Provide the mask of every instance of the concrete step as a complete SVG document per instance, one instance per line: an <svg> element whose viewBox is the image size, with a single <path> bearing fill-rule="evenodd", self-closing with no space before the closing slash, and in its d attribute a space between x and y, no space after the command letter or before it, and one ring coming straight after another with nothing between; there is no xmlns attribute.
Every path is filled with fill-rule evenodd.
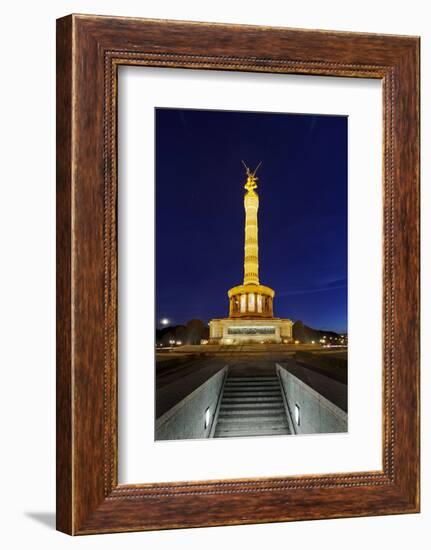
<svg viewBox="0 0 431 550"><path fill-rule="evenodd" d="M215 437L250 437L280 435L289 435L289 429L282 427L274 429L267 429L263 431L257 430L244 429L230 430L222 430L217 433Z"/></svg>
<svg viewBox="0 0 431 550"><path fill-rule="evenodd" d="M267 419L263 418L255 417L248 417L244 418L240 417L238 418L224 421L220 420L217 427L218 430L225 430L246 429L262 431L268 428L286 428L288 427L287 423L278 417L268 417Z"/></svg>
<svg viewBox="0 0 431 550"><path fill-rule="evenodd" d="M279 386L274 384L268 385L260 385L256 384L244 385L230 385L226 384L224 387L225 392L226 391L262 391L267 390L271 391L274 390L278 390L279 392Z"/></svg>
<svg viewBox="0 0 431 550"><path fill-rule="evenodd" d="M257 402L255 403L264 402L278 402L282 401L280 397L276 396L264 396L260 397L254 396L252 397L227 397L223 399L222 404L243 403L252 403Z"/></svg>
<svg viewBox="0 0 431 550"><path fill-rule="evenodd" d="M276 377L241 377L233 378L229 377L226 381L227 382L235 384L252 383L271 383L278 382L278 378Z"/></svg>
<svg viewBox="0 0 431 550"><path fill-rule="evenodd" d="M227 403L231 402L236 399L237 400L244 401L244 403L253 403L253 401L260 403L266 400L273 401L282 403L283 401L280 395L267 395L263 394L259 395L250 395L249 393L246 395L240 395L236 394L232 395L227 395L226 400L222 403Z"/></svg>
<svg viewBox="0 0 431 550"><path fill-rule="evenodd" d="M250 381L255 382L278 381L278 377L276 376L259 376L245 377L247 376L242 377L238 376L234 377L235 376L229 376L226 382L243 382Z"/></svg>
<svg viewBox="0 0 431 550"><path fill-rule="evenodd" d="M237 426L241 426L245 427L262 429L263 428L278 428L276 427L287 425L287 421L283 417L275 416L238 416L234 418L219 418L217 422L217 427L222 428Z"/></svg>
<svg viewBox="0 0 431 550"><path fill-rule="evenodd" d="M230 384L226 382L225 387L226 388L230 388L234 389L236 388L240 389L245 388L261 388L259 387L268 388L279 388L279 384L267 383L250 383L234 384Z"/></svg>
<svg viewBox="0 0 431 550"><path fill-rule="evenodd" d="M239 388L233 387L224 388L224 393L241 392L239 393L247 392L252 393L265 392L275 392L280 393L280 388L279 388L275 386L271 387L259 386L255 386L251 387L243 387Z"/></svg>
<svg viewBox="0 0 431 550"><path fill-rule="evenodd" d="M220 410L218 418L221 419L225 419L243 417L253 417L257 418L276 417L285 417L285 410L281 409L269 409L271 410L264 409L242 410L230 411L225 412Z"/></svg>
<svg viewBox="0 0 431 550"><path fill-rule="evenodd" d="M252 386L254 387L250 387L236 388L234 387L224 388L224 394L229 393L261 393L259 392L268 393L280 393L280 388L275 386L273 387L266 387Z"/></svg>
<svg viewBox="0 0 431 550"><path fill-rule="evenodd" d="M243 410L247 411L248 410L255 410L259 409L266 410L280 410L284 411L284 406L281 400L280 402L276 402L272 403L273 402L246 403L222 404L220 408L220 412L226 411L227 412L231 412Z"/></svg>
<svg viewBox="0 0 431 550"><path fill-rule="evenodd" d="M277 436L290 435L290 432L285 430L283 431L267 433L254 433L246 431L247 432L237 432L221 433L216 435L215 437L220 438L247 438L256 437Z"/></svg>
<svg viewBox="0 0 431 550"><path fill-rule="evenodd" d="M285 415L285 408L281 406L276 408L270 408L266 407L266 408L252 407L244 409L245 408L227 409L220 409L219 415L223 415L226 417L230 415L243 414L248 414L252 413L256 415L260 415L271 414L279 415L280 414Z"/></svg>
<svg viewBox="0 0 431 550"><path fill-rule="evenodd" d="M269 384L278 383L279 381L277 377L239 377L235 378L228 378L225 383L238 384Z"/></svg>
<svg viewBox="0 0 431 550"><path fill-rule="evenodd" d="M229 390L224 392L224 396L228 398L231 397L236 397L242 395L245 397L249 397L270 396L281 396L280 390L259 390L253 391L247 390L239 391Z"/></svg>
<svg viewBox="0 0 431 550"><path fill-rule="evenodd" d="M237 385L246 385L251 384L249 385L258 384L274 384L278 385L278 380L277 378L273 378L263 379L259 378L249 379L239 378L235 379L229 378L226 380L226 384Z"/></svg>
<svg viewBox="0 0 431 550"><path fill-rule="evenodd" d="M235 419L241 417L246 418L251 416L256 417L267 418L272 416L277 417L282 417L282 418L286 416L284 411L280 409L281 410L272 410L266 411L262 409L255 409L257 410L245 411L241 410L239 411L223 413L221 411L219 414L219 418L225 421L229 420L231 418Z"/></svg>

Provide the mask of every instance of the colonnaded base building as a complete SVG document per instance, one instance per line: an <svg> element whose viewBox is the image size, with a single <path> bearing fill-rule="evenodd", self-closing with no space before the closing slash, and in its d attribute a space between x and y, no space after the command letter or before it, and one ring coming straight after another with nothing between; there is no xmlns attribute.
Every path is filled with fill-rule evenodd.
<svg viewBox="0 0 431 550"><path fill-rule="evenodd" d="M292 339L292 320L277 318L273 316L273 302L275 293L272 288L259 284L258 229L257 215L259 204L259 197L256 191L257 183L256 170L252 173L247 166L247 180L245 185L246 193L244 197L245 219L245 237L244 280L243 284L232 288L228 291L229 303L229 317L210 320L210 343L219 344L236 345L246 343L290 343Z"/></svg>

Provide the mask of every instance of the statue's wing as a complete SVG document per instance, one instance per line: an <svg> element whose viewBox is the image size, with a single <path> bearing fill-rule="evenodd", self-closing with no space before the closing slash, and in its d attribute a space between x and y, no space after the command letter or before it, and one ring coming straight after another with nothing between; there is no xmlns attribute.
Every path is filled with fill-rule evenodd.
<svg viewBox="0 0 431 550"><path fill-rule="evenodd" d="M262 165L262 161L260 161L258 165L254 171L253 174L254 177L257 172L260 166Z"/></svg>

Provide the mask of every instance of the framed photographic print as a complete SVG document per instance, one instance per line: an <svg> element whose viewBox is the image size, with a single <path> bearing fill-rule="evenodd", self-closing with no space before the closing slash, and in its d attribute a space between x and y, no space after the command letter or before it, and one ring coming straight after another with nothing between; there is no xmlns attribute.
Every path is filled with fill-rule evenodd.
<svg viewBox="0 0 431 550"><path fill-rule="evenodd" d="M75 15L57 21L57 528L69 535L419 512L419 39L415 37Z"/></svg>

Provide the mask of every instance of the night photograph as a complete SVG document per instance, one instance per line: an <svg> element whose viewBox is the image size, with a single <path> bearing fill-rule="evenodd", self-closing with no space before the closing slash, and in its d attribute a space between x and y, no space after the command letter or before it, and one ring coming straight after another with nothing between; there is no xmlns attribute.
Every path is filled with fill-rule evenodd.
<svg viewBox="0 0 431 550"><path fill-rule="evenodd" d="M156 389L155 440L274 436L347 432L347 278L347 169L348 117L326 115L158 108L155 113L156 233Z"/></svg>

